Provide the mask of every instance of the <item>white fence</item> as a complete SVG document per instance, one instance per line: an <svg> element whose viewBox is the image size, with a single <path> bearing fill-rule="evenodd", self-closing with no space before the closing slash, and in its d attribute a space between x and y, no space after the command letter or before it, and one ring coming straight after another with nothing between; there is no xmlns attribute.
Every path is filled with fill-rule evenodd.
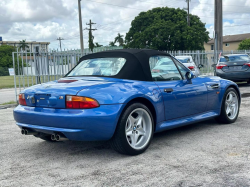
<svg viewBox="0 0 250 187"><path fill-rule="evenodd" d="M13 66L15 70L15 79L14 77L16 93L19 88L19 92L23 89L32 85L46 82L58 79L62 77L74 67L78 62L80 58L88 53L88 51L84 51L82 54L80 50L69 50L60 52L56 51L36 53L22 52L13 52ZM192 56L193 59L197 66L201 63L204 67L200 69L201 74L206 75L214 75L214 64L217 64L217 60L215 60L214 55L214 51L164 51L174 56ZM250 50L245 51L224 51L223 54L250 54ZM121 49L121 47L107 48L109 47L94 48L94 52L116 49ZM219 52L216 53L219 54Z"/></svg>

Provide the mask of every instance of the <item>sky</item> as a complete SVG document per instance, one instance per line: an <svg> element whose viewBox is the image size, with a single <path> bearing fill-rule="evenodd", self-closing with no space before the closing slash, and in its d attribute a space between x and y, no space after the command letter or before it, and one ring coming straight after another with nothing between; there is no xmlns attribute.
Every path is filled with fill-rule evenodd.
<svg viewBox="0 0 250 187"><path fill-rule="evenodd" d="M0 0L0 36L2 36L4 41L19 41L25 39L27 41L50 42L49 49L55 49L59 48L59 42L56 38L63 37L62 46L63 49L80 49L79 21L78 14L78 0ZM115 0L81 0L81 4L83 28L89 27L85 24L91 19L96 24L92 27L98 30L93 31L94 38L94 42L104 45L108 45L110 41L114 41L114 39L119 33L125 36L131 26L131 22L140 12L149 10L156 7L163 7L167 6L173 8L187 8L186 0ZM246 33L250 33L250 0L223 0L223 35L230 35ZM206 27L209 32L209 36L213 38L214 22L214 0L191 0L190 5L190 13L199 16L202 22L206 23ZM88 47L88 31L83 29L84 41L84 47Z"/></svg>

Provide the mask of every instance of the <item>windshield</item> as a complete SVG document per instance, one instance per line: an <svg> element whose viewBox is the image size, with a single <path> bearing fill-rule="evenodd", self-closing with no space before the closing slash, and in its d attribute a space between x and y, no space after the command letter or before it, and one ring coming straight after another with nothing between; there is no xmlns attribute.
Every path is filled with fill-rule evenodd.
<svg viewBox="0 0 250 187"><path fill-rule="evenodd" d="M220 62L228 62L243 61L250 61L250 59L248 55L238 55L236 56L225 56L220 58Z"/></svg>
<svg viewBox="0 0 250 187"><path fill-rule="evenodd" d="M190 63L190 59L188 58L177 58L180 62L185 63Z"/></svg>
<svg viewBox="0 0 250 187"><path fill-rule="evenodd" d="M124 65L126 61L126 59L124 58L114 57L116 58L100 58L85 60L83 61L72 70L67 76L90 76L94 75L103 76L113 76L119 73L121 69Z"/></svg>

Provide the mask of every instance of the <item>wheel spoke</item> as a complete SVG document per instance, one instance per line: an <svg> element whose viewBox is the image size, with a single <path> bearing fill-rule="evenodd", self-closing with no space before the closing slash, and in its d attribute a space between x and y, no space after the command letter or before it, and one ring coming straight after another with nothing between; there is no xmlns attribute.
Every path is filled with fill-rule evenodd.
<svg viewBox="0 0 250 187"><path fill-rule="evenodd" d="M228 106L226 110L226 113L228 116L231 111L230 107Z"/></svg>
<svg viewBox="0 0 250 187"><path fill-rule="evenodd" d="M133 134L130 136L131 140L131 145L134 146L136 145L135 134Z"/></svg>
<svg viewBox="0 0 250 187"><path fill-rule="evenodd" d="M232 102L233 96L232 94L229 94L229 97L227 101L230 103Z"/></svg>
<svg viewBox="0 0 250 187"><path fill-rule="evenodd" d="M142 126L143 117L142 116L138 116L136 127L137 125L137 128L143 127Z"/></svg>
<svg viewBox="0 0 250 187"><path fill-rule="evenodd" d="M141 128L136 131L138 131L138 135L145 136L146 133L144 129L142 128Z"/></svg>
<svg viewBox="0 0 250 187"><path fill-rule="evenodd" d="M130 121L131 128L133 126L136 121L136 120L131 114L128 119L128 121Z"/></svg>
<svg viewBox="0 0 250 187"><path fill-rule="evenodd" d="M128 129L127 131L126 129L126 135L128 136L132 136L134 134L132 132L134 131L132 129Z"/></svg>
<svg viewBox="0 0 250 187"><path fill-rule="evenodd" d="M136 145L138 143L139 135L138 133L134 133L135 143Z"/></svg>

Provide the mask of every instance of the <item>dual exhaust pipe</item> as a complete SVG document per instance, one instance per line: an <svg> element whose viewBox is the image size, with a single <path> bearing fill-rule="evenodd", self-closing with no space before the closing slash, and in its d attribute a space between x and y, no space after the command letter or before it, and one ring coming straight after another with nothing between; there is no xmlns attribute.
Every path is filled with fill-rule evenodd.
<svg viewBox="0 0 250 187"><path fill-rule="evenodd" d="M54 141L66 141L69 139L64 136L65 135L59 134L52 134L51 136L51 140Z"/></svg>
<svg viewBox="0 0 250 187"><path fill-rule="evenodd" d="M34 131L32 131L28 129L22 129L21 132L21 134L26 135L37 135L38 133Z"/></svg>
<svg viewBox="0 0 250 187"><path fill-rule="evenodd" d="M57 134L52 134L51 136L51 140L54 141L66 141L69 139L67 138L62 134L55 133ZM38 132L27 129L22 129L21 132L21 134L26 135L38 135Z"/></svg>

